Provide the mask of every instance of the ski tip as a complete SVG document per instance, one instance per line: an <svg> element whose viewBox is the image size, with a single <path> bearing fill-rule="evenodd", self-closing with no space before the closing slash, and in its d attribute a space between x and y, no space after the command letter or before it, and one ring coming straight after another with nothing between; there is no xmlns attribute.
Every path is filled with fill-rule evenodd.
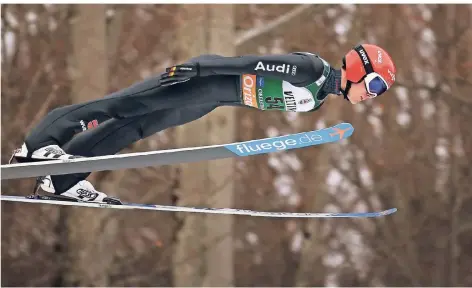
<svg viewBox="0 0 472 288"><path fill-rule="evenodd" d="M329 132L329 137L336 139L337 141L348 138L349 137L353 135L354 129L353 125L349 123L344 122L325 129L332 130L330 131Z"/></svg>
<svg viewBox="0 0 472 288"><path fill-rule="evenodd" d="M385 216L390 215L396 212L397 212L397 208L393 208L380 212L381 217L382 216Z"/></svg>
<svg viewBox="0 0 472 288"><path fill-rule="evenodd" d="M354 127L349 123L343 122L333 126L311 131L266 138L235 143L224 145L225 148L240 157L271 153L284 151L318 145L331 143L340 141L350 137L354 131Z"/></svg>

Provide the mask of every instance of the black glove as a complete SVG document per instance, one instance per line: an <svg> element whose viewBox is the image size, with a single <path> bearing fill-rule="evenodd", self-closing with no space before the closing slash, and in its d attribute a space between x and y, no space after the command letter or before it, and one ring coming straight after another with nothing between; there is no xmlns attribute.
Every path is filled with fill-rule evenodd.
<svg viewBox="0 0 472 288"><path fill-rule="evenodd" d="M166 68L166 72L161 75L160 80L160 86L168 86L188 81L193 77L196 77L200 75L199 70L199 65L194 63L188 63L186 64L177 65L172 67Z"/></svg>

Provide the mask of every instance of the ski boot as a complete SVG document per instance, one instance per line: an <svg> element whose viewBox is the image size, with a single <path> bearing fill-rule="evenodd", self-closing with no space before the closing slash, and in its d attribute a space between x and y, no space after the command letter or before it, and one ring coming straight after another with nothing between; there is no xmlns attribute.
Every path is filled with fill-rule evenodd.
<svg viewBox="0 0 472 288"><path fill-rule="evenodd" d="M108 196L104 193L96 190L90 182L83 180L79 182L68 190L60 194L55 194L55 190L50 176L43 176L37 178L35 187L32 195L27 198L69 201L96 203L103 203L117 205L121 205L122 203L119 199ZM22 163L27 162L68 159L84 158L86 157L72 155L65 153L65 151L57 145L49 145L36 150L32 152L29 152L25 143L18 149L14 151L9 163L14 159L18 162ZM38 194L40 187L43 191L51 193L51 195L42 195Z"/></svg>
<svg viewBox="0 0 472 288"><path fill-rule="evenodd" d="M85 157L72 155L66 153L57 145L49 145L36 150L32 152L29 151L24 142L21 148L15 150L12 155L10 159L9 164L15 159L18 163L43 161L51 160L70 159L83 158Z"/></svg>
<svg viewBox="0 0 472 288"><path fill-rule="evenodd" d="M52 200L71 201L76 202L99 203L109 204L116 205L122 205L123 203L117 198L111 197L104 193L96 190L93 186L89 181L83 180L79 182L75 185L66 191L60 194L55 194L55 190L50 176L44 176L39 178L38 176L33 195L28 198L48 200ZM39 189L40 189L46 192L51 193L51 195L42 195L38 194Z"/></svg>

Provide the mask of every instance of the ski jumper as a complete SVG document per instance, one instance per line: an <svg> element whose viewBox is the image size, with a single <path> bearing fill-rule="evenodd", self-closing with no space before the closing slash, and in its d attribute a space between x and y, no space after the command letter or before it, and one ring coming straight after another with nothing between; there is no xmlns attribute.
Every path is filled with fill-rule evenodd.
<svg viewBox="0 0 472 288"><path fill-rule="evenodd" d="M329 92L338 94L340 82L340 74L336 74L329 64L318 56L310 53L294 53L285 55L225 57L216 55L203 55L189 60L190 63L198 63L200 70L200 76L171 86L160 86L159 81L160 74L101 98L83 103L70 105L54 109L43 118L41 122L30 131L25 140L29 153L47 145L59 145L67 154L89 157L115 154L135 142L165 129L197 120L220 106L231 106L250 107L261 110L276 110L296 112L307 112L317 110L322 104ZM86 179L90 173L51 176L57 194L62 193L80 181Z"/></svg>

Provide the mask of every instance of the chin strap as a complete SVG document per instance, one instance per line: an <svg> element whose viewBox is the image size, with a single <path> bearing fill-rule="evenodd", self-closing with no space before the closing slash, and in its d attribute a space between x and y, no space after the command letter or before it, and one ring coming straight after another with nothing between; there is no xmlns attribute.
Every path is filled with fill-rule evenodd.
<svg viewBox="0 0 472 288"><path fill-rule="evenodd" d="M346 88L347 89L344 89L340 88L340 90L342 94L343 95L345 100L349 101L348 94L351 87L352 82L348 80L347 79Z"/></svg>

